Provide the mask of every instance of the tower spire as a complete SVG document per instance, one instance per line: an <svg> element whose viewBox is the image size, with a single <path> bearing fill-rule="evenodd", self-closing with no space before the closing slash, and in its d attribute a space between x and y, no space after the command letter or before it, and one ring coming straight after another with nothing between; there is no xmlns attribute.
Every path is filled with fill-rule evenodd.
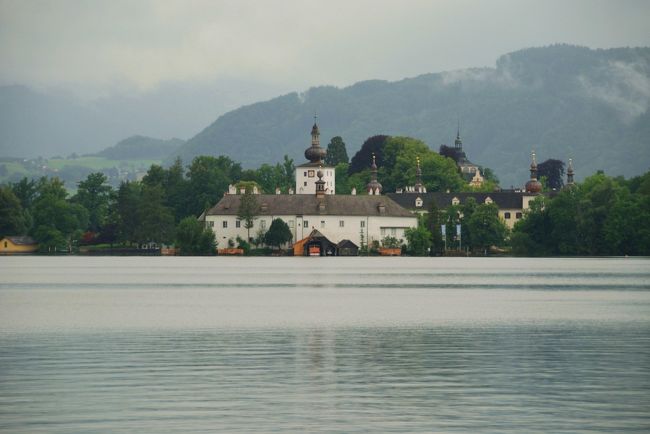
<svg viewBox="0 0 650 434"><path fill-rule="evenodd" d="M530 177L530 179L525 186L526 192L531 193L540 193L542 189L542 185L537 178L537 170L536 155L534 149L531 153Z"/></svg>
<svg viewBox="0 0 650 434"><path fill-rule="evenodd" d="M377 171L376 158L374 153L372 154L371 175L371 180L366 186L367 191L369 195L379 195L382 190L382 185L378 182L377 177Z"/></svg>
<svg viewBox="0 0 650 434"><path fill-rule="evenodd" d="M326 150L320 147L320 142L319 138L320 134L318 126L316 122L317 117L318 116L314 115L315 122L312 128L311 133L311 146L305 150L304 156L312 163L322 163L326 155Z"/></svg>
<svg viewBox="0 0 650 434"><path fill-rule="evenodd" d="M422 173L420 165L420 161L419 157L420 156L416 157L416 176L415 191L418 192L422 192L422 186L423 188L421 176Z"/></svg>
<svg viewBox="0 0 650 434"><path fill-rule="evenodd" d="M570 186L574 185L574 172L573 163L571 158L569 158L567 172L567 185Z"/></svg>

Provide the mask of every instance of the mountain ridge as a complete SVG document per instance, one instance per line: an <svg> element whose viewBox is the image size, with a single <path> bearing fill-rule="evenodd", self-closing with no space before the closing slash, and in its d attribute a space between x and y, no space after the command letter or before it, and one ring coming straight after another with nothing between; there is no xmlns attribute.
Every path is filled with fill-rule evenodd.
<svg viewBox="0 0 650 434"><path fill-rule="evenodd" d="M378 134L411 136L425 141L433 149L453 142L459 120L465 149L472 161L495 170L504 187L521 184L527 179L531 150L537 151L539 162L549 158L574 159L578 178L603 168L610 174L632 176L646 171L650 163L650 139L647 132L650 80L650 47L597 49L559 44L554 46L523 49L499 57L495 66L425 74L396 81L372 80L359 82L346 87L318 86L301 93L294 92L236 109L221 116L181 147L177 155L187 162L197 155L226 155L248 167L279 161L285 153L297 161L302 161L302 153L309 144L309 131L313 122L312 116L317 112L323 146L334 136L342 136L351 155L358 150L366 138Z"/></svg>

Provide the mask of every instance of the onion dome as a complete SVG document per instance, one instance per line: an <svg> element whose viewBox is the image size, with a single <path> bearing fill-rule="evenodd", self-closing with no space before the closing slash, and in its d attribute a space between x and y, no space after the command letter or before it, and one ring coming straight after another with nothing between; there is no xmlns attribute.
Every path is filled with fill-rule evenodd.
<svg viewBox="0 0 650 434"><path fill-rule="evenodd" d="M312 163L322 163L326 155L326 150L320 147L319 136L320 135L318 126L315 122L312 128L311 134L312 138L311 146L305 150L304 154L307 160L308 160Z"/></svg>
<svg viewBox="0 0 650 434"><path fill-rule="evenodd" d="M382 190L382 186L377 180L377 169L376 160L374 152L372 157L371 172L371 181L366 185L366 189L369 194L380 194Z"/></svg>
<svg viewBox="0 0 650 434"><path fill-rule="evenodd" d="M527 193L540 193L542 190L542 185L537 179L537 166L535 152L533 151L531 155L532 156L532 160L530 168L531 177L529 181L525 184L525 189Z"/></svg>

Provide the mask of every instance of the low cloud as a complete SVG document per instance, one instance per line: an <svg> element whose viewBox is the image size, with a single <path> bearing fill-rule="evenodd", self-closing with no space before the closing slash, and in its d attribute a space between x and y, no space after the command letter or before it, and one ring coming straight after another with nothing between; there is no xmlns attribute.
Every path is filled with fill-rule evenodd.
<svg viewBox="0 0 650 434"><path fill-rule="evenodd" d="M619 62L610 62L602 67L596 77L579 76L579 81L584 90L591 97L605 102L617 111L623 122L630 123L645 113L650 105L650 65L643 59L633 63ZM606 81L601 81L598 77L612 77Z"/></svg>

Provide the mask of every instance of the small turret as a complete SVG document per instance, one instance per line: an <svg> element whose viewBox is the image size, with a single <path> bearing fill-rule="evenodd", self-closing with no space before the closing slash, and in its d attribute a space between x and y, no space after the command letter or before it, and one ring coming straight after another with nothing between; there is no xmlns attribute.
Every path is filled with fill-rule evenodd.
<svg viewBox="0 0 650 434"><path fill-rule="evenodd" d="M316 174L317 178L318 176L318 181L315 182L316 190L316 196L319 198L323 198L325 195L325 186L326 182L322 179L324 175L324 174L320 167Z"/></svg>
<svg viewBox="0 0 650 434"><path fill-rule="evenodd" d="M574 171L572 159L570 158L568 162L567 175L567 186L571 186L575 185L574 180Z"/></svg>
<svg viewBox="0 0 650 434"><path fill-rule="evenodd" d="M531 156L532 161L530 167L530 180L526 183L525 188L527 193L531 193L536 194L542 192L542 184L538 181L537 176L537 169L536 156L534 151L532 151Z"/></svg>
<svg viewBox="0 0 650 434"><path fill-rule="evenodd" d="M418 192L423 192L423 186L421 176L422 174L419 157L416 157L416 176L415 191Z"/></svg>
<svg viewBox="0 0 650 434"><path fill-rule="evenodd" d="M375 155L374 152L372 156L371 173L371 181L366 185L366 189L369 195L377 195L381 194L382 189L382 185L378 182L377 177L377 168Z"/></svg>

